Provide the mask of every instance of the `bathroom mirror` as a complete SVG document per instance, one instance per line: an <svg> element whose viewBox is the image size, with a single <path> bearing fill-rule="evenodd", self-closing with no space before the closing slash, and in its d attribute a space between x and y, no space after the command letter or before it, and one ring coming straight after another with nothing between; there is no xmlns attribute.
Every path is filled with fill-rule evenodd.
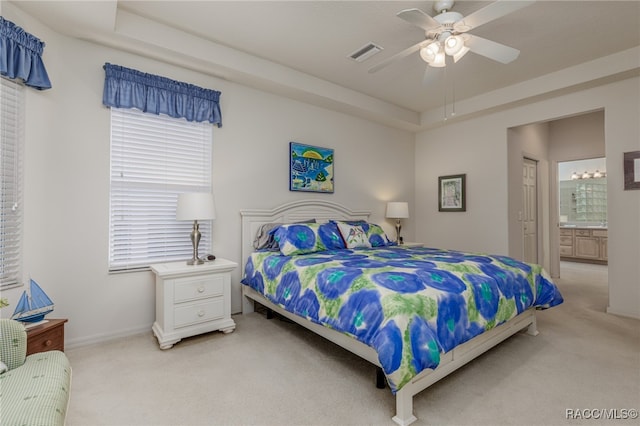
<svg viewBox="0 0 640 426"><path fill-rule="evenodd" d="M592 159L564 162L558 163L559 193L559 204L560 226L607 226L607 182L605 157Z"/></svg>

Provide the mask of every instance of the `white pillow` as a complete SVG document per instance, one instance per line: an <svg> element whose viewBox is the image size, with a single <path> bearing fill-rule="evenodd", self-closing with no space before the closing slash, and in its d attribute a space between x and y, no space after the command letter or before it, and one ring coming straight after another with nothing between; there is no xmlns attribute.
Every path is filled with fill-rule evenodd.
<svg viewBox="0 0 640 426"><path fill-rule="evenodd" d="M346 223L338 222L337 224L344 241L347 248L371 248L371 244L366 233L362 227L357 225L350 225Z"/></svg>

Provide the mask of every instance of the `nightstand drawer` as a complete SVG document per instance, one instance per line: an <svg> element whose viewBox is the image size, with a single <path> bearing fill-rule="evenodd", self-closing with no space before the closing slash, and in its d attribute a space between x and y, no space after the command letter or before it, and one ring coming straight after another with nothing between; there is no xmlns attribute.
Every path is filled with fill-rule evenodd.
<svg viewBox="0 0 640 426"><path fill-rule="evenodd" d="M224 291L224 275L223 274L194 278L176 279L174 290L174 302L178 303L210 297L222 295Z"/></svg>
<svg viewBox="0 0 640 426"><path fill-rule="evenodd" d="M224 301L222 297L203 302L176 307L174 311L174 324L176 328L182 327L198 323L215 320L224 317Z"/></svg>
<svg viewBox="0 0 640 426"><path fill-rule="evenodd" d="M64 329L61 327L54 327L50 331L38 335L28 340L28 352L31 353L43 352L53 350L57 350L64 351Z"/></svg>

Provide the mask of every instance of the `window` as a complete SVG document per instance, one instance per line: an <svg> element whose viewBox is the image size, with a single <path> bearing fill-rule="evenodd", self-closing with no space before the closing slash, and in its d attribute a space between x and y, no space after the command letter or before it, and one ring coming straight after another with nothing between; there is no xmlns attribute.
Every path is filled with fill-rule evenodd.
<svg viewBox="0 0 640 426"><path fill-rule="evenodd" d="M22 231L23 216L22 193L22 157L24 104L23 99L24 85L0 77L0 224L0 288L6 288L21 285Z"/></svg>
<svg viewBox="0 0 640 426"><path fill-rule="evenodd" d="M175 215L178 194L184 192L211 192L212 150L213 126L209 123L190 122L162 115L149 114L133 109L122 109L111 107L111 166L109 271L120 271L146 269L152 263L190 259L192 255L192 244L189 237L193 222L177 221ZM201 253L210 252L211 221L199 222L202 239L198 248Z"/></svg>

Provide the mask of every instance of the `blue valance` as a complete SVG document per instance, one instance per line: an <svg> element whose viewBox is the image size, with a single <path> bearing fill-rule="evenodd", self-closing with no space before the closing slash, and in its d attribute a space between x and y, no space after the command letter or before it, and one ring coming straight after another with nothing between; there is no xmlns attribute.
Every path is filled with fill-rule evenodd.
<svg viewBox="0 0 640 426"><path fill-rule="evenodd" d="M20 27L0 16L0 74L11 79L22 79L26 85L41 90L50 89L52 86L41 57L44 49L45 43L34 36L26 32Z"/></svg>
<svg viewBox="0 0 640 426"><path fill-rule="evenodd" d="M157 114L162 113L177 118L184 118L190 121L202 122L207 121L221 128L221 113L219 104L220 92L146 73L116 65L105 63L104 68L106 73L105 78L103 97L103 104L110 107L127 108L136 108L142 111Z"/></svg>

